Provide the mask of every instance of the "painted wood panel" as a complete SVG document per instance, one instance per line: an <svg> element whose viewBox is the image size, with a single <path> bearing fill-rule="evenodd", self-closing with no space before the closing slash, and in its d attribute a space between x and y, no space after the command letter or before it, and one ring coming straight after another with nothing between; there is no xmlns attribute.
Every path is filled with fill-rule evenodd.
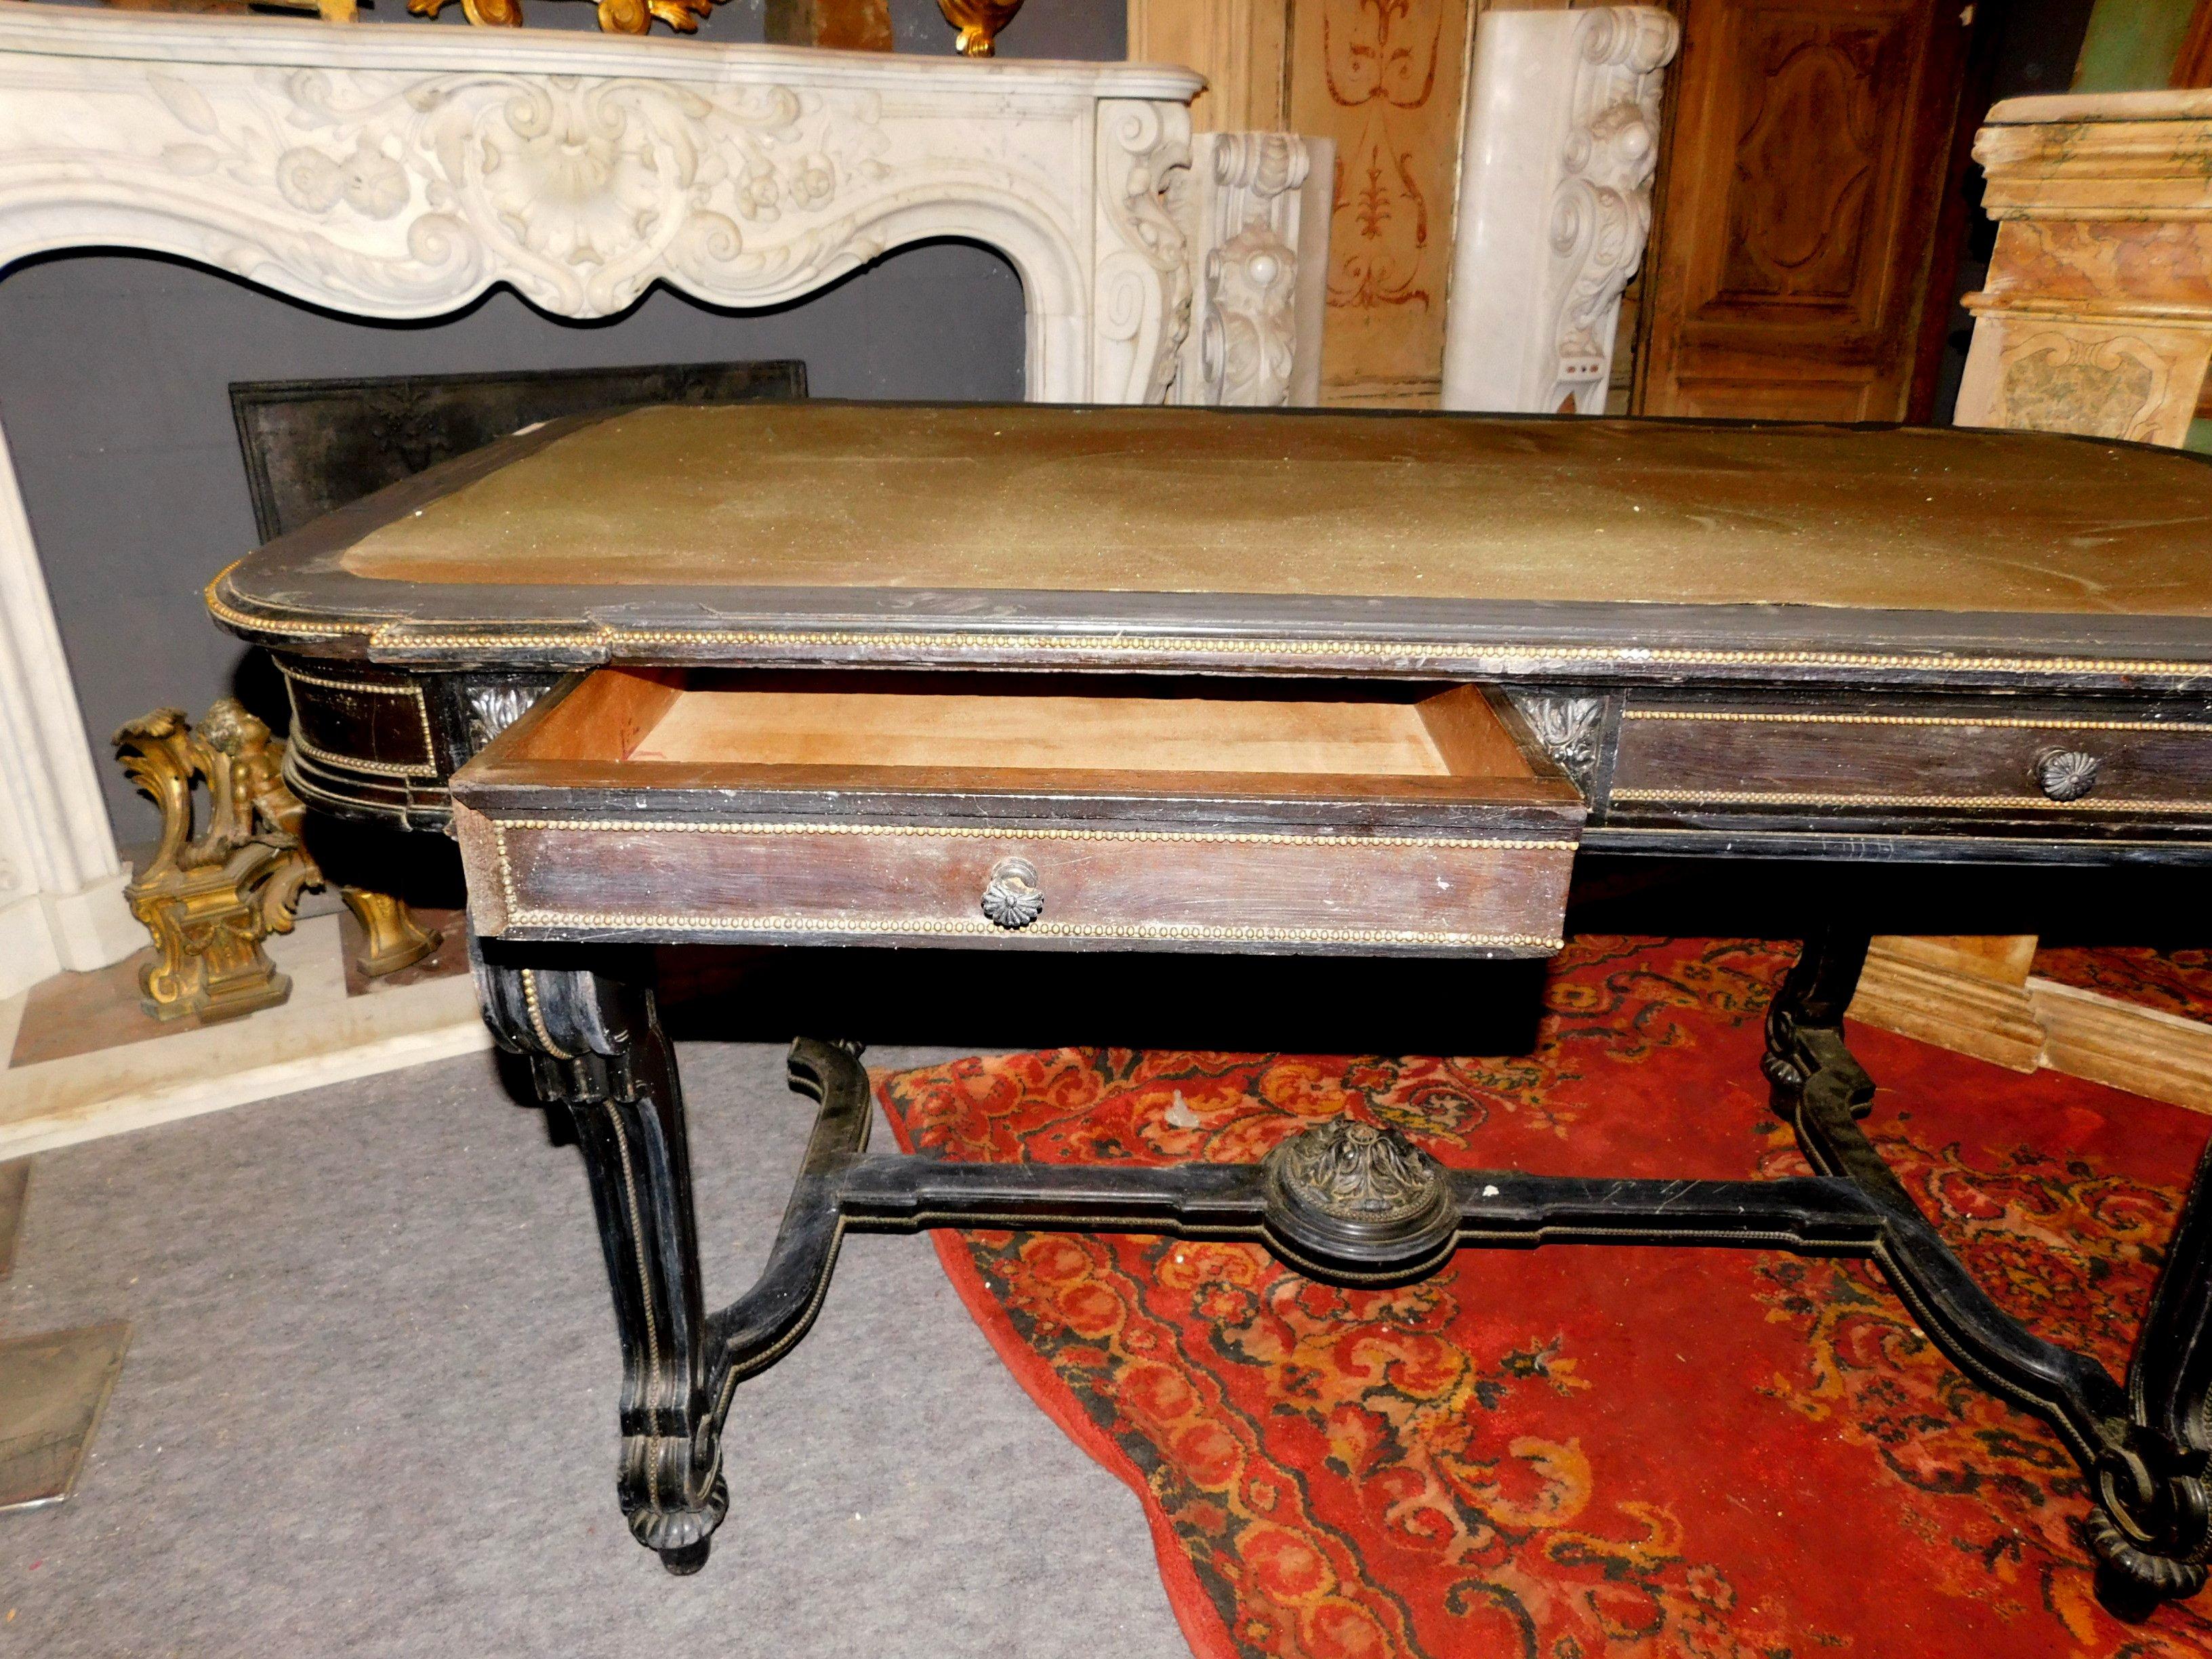
<svg viewBox="0 0 2212 1659"><path fill-rule="evenodd" d="M1433 404L1439 387L1471 6L1467 0L1302 0L1291 15L1288 114L1291 130L1334 138L1338 146L1322 367L1323 400L1332 404L1418 406Z"/></svg>

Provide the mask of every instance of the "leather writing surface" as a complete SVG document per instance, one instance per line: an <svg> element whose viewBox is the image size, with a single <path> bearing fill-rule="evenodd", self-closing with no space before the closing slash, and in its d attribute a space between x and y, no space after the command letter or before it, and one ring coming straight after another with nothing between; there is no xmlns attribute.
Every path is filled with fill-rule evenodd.
<svg viewBox="0 0 2212 1659"><path fill-rule="evenodd" d="M1206 410L823 404L641 409L571 432L366 534L342 556L356 577L438 585L902 588L1315 595L1492 601L1559 599L1699 605L1796 604L1903 611L2212 616L2212 466L2177 453L2033 433L1680 422L1238 414Z"/></svg>

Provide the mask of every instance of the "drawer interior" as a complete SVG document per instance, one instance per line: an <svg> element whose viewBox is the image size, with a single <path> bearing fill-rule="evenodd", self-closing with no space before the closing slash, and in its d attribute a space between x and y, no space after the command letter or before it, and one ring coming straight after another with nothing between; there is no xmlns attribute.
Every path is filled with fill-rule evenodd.
<svg viewBox="0 0 2212 1659"><path fill-rule="evenodd" d="M1061 787L1079 787L1080 778L1146 776L1170 792L1178 787L1332 793L1446 789L1578 799L1501 702L1478 687L1366 683L941 674L688 672L602 669L502 736L488 761L601 768L703 781L714 773L861 773L884 782L899 774L952 781L955 775L1048 774Z"/></svg>

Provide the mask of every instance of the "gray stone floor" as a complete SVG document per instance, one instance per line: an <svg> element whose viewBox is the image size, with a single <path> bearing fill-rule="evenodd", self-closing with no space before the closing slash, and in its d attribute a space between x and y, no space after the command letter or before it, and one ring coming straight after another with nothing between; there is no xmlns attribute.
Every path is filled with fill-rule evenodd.
<svg viewBox="0 0 2212 1659"><path fill-rule="evenodd" d="M58 1509L0 1516L0 1651L58 1659L148 1659L148 1656L763 1654L1176 1659L1188 1652L1166 1604L1135 1497L1066 1441L1019 1391L959 1304L924 1239L852 1239L818 1325L786 1361L738 1391L727 1445L734 1503L705 1572L677 1581L629 1539L612 1497L617 1353L587 1195L578 1158L500 1085L488 1058L470 1058L266 1103L38 1157L14 1276L0 1285L0 1334L129 1317L133 1346L76 1495ZM726 1300L756 1270L782 1205L812 1109L783 1088L781 1049L760 1044L690 1044L684 1051L710 1295ZM876 1065L921 1063L927 1053L876 1050Z"/></svg>

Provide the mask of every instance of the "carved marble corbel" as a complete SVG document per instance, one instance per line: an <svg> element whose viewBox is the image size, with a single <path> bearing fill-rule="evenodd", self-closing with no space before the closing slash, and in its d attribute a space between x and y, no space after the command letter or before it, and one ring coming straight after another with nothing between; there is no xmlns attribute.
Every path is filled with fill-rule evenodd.
<svg viewBox="0 0 2212 1659"><path fill-rule="evenodd" d="M1170 204L1188 185L1192 152L1188 109L1152 102L1113 100L1098 104L1097 208L1100 252L1095 266L1093 398L1099 402L1141 404L1163 402L1176 376L1179 352L1189 331L1193 291L1191 243Z"/></svg>
<svg viewBox="0 0 2212 1659"><path fill-rule="evenodd" d="M1642 259L1650 229L1651 181L1658 157L1661 70L1675 56L1680 32L1672 15L1652 6L1564 11L1493 11L1484 14L1477 34L1475 70L1463 147L1458 236L1447 323L1442 399L1444 408L1602 414L1621 294Z"/></svg>
<svg viewBox="0 0 2212 1659"><path fill-rule="evenodd" d="M1326 180L1332 147L1289 133L1200 133L1194 139L1191 183L1178 197L1200 271L1190 330L1170 398L1176 403L1273 406L1318 401L1319 318L1299 302L1308 289L1318 294L1326 269L1327 204L1307 202L1309 181ZM1322 238L1318 257L1307 244L1316 229Z"/></svg>

